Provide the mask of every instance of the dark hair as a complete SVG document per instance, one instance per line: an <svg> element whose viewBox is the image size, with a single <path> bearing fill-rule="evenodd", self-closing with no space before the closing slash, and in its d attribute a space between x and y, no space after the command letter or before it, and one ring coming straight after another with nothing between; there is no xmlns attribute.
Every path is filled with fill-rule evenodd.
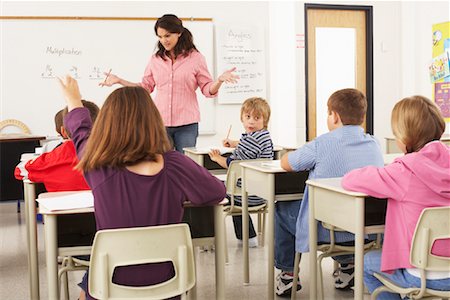
<svg viewBox="0 0 450 300"><path fill-rule="evenodd" d="M166 14L159 18L156 23L154 27L155 34L157 35L157 29L162 28L166 30L171 33L177 33L181 34L179 38L177 43L174 48L174 52L175 58L179 55L187 56L190 52L194 51L198 51L193 42L193 35L188 29L183 27L182 20L176 16L172 14ZM162 44L158 41L157 45L158 49L156 55L161 57L165 61L165 57L166 51Z"/></svg>
<svg viewBox="0 0 450 300"><path fill-rule="evenodd" d="M85 100L81 100L83 107L87 108L89 111L92 122L93 123L94 123L100 110L98 106L93 102ZM67 105L63 110L62 114L63 118L68 114L68 110ZM71 138L71 134L65 125L66 132L69 138Z"/></svg>
<svg viewBox="0 0 450 300"><path fill-rule="evenodd" d="M329 114L333 111L339 114L343 125L360 125L364 122L365 116L367 109L367 101L365 95L360 91L356 89L350 88L342 89L335 92L331 95L327 103L328 107L328 112Z"/></svg>
<svg viewBox="0 0 450 300"><path fill-rule="evenodd" d="M93 126L83 154L77 168L86 171L106 167L120 168L138 163L145 160L150 161L156 161L158 154L162 154L172 149L161 117L159 112L151 98L150 94L143 88L139 87L123 87L115 90L108 96L104 103L97 119Z"/></svg>
<svg viewBox="0 0 450 300"><path fill-rule="evenodd" d="M55 129L58 133L58 134L62 136L61 129L61 128L63 125L63 115L64 109L63 109L59 111L55 114L54 120L55 124Z"/></svg>

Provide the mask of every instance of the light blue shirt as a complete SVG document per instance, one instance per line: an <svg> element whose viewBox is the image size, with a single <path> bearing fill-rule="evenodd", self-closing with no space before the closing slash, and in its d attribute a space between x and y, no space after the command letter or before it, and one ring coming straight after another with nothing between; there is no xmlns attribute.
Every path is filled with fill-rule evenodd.
<svg viewBox="0 0 450 300"><path fill-rule="evenodd" d="M322 135L293 152L288 154L288 161L294 171L310 170L308 179L341 177L351 170L369 165L383 167L383 159L381 150L378 141L371 135L365 134L362 127L354 125L346 125ZM296 229L296 252L309 252L308 199L308 188L306 185L303 199L300 208L297 220ZM318 230L318 242L329 242L329 231L323 228L319 221ZM342 242L354 240L354 235L347 232L336 232L336 242Z"/></svg>

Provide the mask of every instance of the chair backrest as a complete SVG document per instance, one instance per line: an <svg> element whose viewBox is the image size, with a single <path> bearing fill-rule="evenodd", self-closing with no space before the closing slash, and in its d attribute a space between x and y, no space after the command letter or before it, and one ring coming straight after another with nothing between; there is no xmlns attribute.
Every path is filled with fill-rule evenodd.
<svg viewBox="0 0 450 300"><path fill-rule="evenodd" d="M232 205L234 202L233 200L234 196L241 196L242 192L241 188L237 186L237 183L240 178L241 180L242 174L242 169L240 165L240 164L244 162L267 161L271 159L253 159L249 160L233 160L228 167L226 181L225 183L226 187L226 192L232 199Z"/></svg>
<svg viewBox="0 0 450 300"><path fill-rule="evenodd" d="M175 224L169 225L103 230L97 232L93 243L89 273L89 292L94 298L101 299L137 298L144 299L164 299L183 294L195 285L195 268L191 235L187 224ZM148 286L133 287L121 285L111 282L115 267L172 261L175 271L175 276L164 282Z"/></svg>
<svg viewBox="0 0 450 300"><path fill-rule="evenodd" d="M445 207L437 207L424 209L417 223L414 234L410 254L410 262L414 267L430 271L446 271L450 270L450 257L437 256L431 253L434 242L440 239L450 239L450 206Z"/></svg>

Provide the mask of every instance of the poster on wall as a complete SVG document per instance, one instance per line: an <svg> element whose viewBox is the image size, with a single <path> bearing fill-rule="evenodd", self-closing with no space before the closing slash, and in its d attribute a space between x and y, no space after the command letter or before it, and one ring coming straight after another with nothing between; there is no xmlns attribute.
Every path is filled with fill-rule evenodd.
<svg viewBox="0 0 450 300"><path fill-rule="evenodd" d="M218 103L223 104L228 104L241 103L248 98L253 97L266 97L265 58L264 32L263 28L251 26L219 25L216 28L217 74L221 74L224 71L236 67L236 73L240 78L236 84L227 84L222 86L218 96Z"/></svg>
<svg viewBox="0 0 450 300"><path fill-rule="evenodd" d="M435 84L435 102L440 109L445 120L445 122L450 122L450 82L441 82Z"/></svg>
<svg viewBox="0 0 450 300"><path fill-rule="evenodd" d="M434 83L446 77L450 76L450 70L449 65L448 52L444 52L444 53L434 58L433 58L432 62L429 67L429 70L431 83Z"/></svg>
<svg viewBox="0 0 450 300"><path fill-rule="evenodd" d="M449 98L450 90L450 67L449 63L450 55L450 22L443 22L445 23L434 24L432 27L432 62L429 67L429 73L431 82L433 86L434 101L440 109L446 122L450 122L450 102Z"/></svg>

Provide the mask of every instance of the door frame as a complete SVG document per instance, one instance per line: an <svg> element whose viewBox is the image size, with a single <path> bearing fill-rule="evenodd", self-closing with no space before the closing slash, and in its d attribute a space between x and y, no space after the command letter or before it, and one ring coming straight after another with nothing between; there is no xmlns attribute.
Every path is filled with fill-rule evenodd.
<svg viewBox="0 0 450 300"><path fill-rule="evenodd" d="M351 5L315 4L309 3L305 3L304 8L305 46L305 91L306 97L305 101L306 111L306 141L310 140L308 129L309 120L308 99L309 95L308 78L308 9L341 10L357 10L365 12L366 20L365 29L366 27L366 94L367 102L366 125L366 132L373 135L373 6Z"/></svg>

